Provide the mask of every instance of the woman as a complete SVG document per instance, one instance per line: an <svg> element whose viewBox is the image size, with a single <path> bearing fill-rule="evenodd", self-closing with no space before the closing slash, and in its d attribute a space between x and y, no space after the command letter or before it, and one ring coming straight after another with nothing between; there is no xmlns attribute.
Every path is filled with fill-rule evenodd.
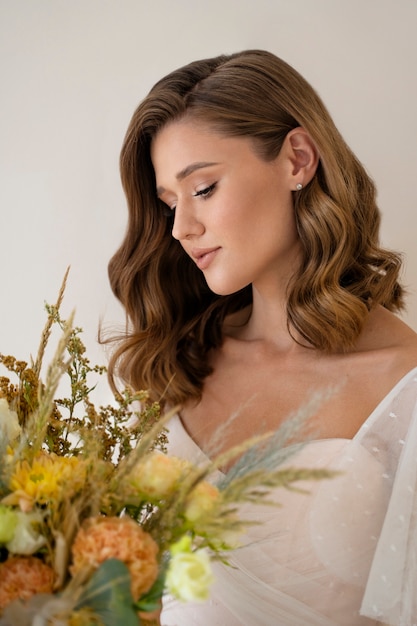
<svg viewBox="0 0 417 626"><path fill-rule="evenodd" d="M210 444L222 423L235 416L222 445L224 449L264 430L276 429L317 390L330 387L334 390L307 422L317 436L301 450L297 463L342 470L339 477L314 486L309 496L285 494L284 507L255 513L265 522L248 536L248 546L232 555L233 568L219 567L212 603L199 607L166 605L162 624L348 625L417 623L415 567L409 554L414 514L417 447L415 404L417 393L417 335L393 314L403 306L399 256L378 244L379 215L373 182L343 140L316 92L295 70L269 52L254 50L191 63L160 80L134 113L121 154L121 174L129 208L129 223L124 241L108 266L112 288L127 312L130 330L111 358L110 373L172 405L181 404L180 415L172 421L170 440L175 452L211 456Z"/></svg>

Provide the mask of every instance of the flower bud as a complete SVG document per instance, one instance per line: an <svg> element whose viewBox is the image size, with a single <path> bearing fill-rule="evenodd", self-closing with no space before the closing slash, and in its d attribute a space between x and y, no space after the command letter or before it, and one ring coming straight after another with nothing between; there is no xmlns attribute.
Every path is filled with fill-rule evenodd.
<svg viewBox="0 0 417 626"><path fill-rule="evenodd" d="M18 521L18 517L15 511L9 507L0 504L0 545L9 542L13 538Z"/></svg>
<svg viewBox="0 0 417 626"><path fill-rule="evenodd" d="M17 438L21 432L21 428L19 424L17 413L14 411L10 410L8 402L5 398L0 398L0 431L2 431L7 441L11 441Z"/></svg>

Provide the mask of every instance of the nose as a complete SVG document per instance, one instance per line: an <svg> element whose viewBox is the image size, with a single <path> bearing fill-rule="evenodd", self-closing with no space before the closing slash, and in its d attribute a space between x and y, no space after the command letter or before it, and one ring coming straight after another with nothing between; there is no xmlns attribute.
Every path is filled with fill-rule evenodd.
<svg viewBox="0 0 417 626"><path fill-rule="evenodd" d="M172 231L172 236L179 241L192 238L203 234L205 230L205 227L197 217L191 206L187 205L184 203L177 203Z"/></svg>

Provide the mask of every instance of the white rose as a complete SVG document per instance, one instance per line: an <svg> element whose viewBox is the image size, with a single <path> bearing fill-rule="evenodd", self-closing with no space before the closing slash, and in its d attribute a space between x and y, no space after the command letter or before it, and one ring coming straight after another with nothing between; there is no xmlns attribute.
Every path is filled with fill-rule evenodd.
<svg viewBox="0 0 417 626"><path fill-rule="evenodd" d="M25 555L35 554L46 542L45 538L40 534L37 531L35 527L41 520L39 513L25 513L20 511L16 511L17 521L13 538L5 544L8 551L14 554Z"/></svg>
<svg viewBox="0 0 417 626"><path fill-rule="evenodd" d="M166 585L168 592L183 602L196 601L204 601L208 599L210 587L214 580L209 556L207 552L201 549L194 552L175 552L172 556L168 568L166 579Z"/></svg>
<svg viewBox="0 0 417 626"><path fill-rule="evenodd" d="M18 417L15 411L10 410L8 402L5 398L0 398L0 429L8 441L10 441L18 437L21 431L21 428L18 421Z"/></svg>

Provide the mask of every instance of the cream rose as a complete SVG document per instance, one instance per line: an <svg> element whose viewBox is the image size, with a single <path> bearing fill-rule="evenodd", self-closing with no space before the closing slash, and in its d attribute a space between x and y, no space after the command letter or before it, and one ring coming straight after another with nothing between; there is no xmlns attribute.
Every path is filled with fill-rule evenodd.
<svg viewBox="0 0 417 626"><path fill-rule="evenodd" d="M152 452L145 457L132 471L128 478L129 485L129 489L140 496L142 495L155 501L166 498L171 495L176 488L181 478L186 472L189 467L189 463L176 457L170 457L164 454L156 452Z"/></svg>
<svg viewBox="0 0 417 626"><path fill-rule="evenodd" d="M191 541L188 537L184 537L181 541L171 547L171 556L166 577L166 587L169 592L178 599L184 602L195 601L204 601L208 599L211 585L214 581L209 555L205 550L201 549L194 552L191 551Z"/></svg>
<svg viewBox="0 0 417 626"><path fill-rule="evenodd" d="M202 519L207 515L212 514L216 506L220 501L220 492L215 486L205 481L198 484L192 491L188 497L185 512L185 516L188 521L194 523Z"/></svg>

